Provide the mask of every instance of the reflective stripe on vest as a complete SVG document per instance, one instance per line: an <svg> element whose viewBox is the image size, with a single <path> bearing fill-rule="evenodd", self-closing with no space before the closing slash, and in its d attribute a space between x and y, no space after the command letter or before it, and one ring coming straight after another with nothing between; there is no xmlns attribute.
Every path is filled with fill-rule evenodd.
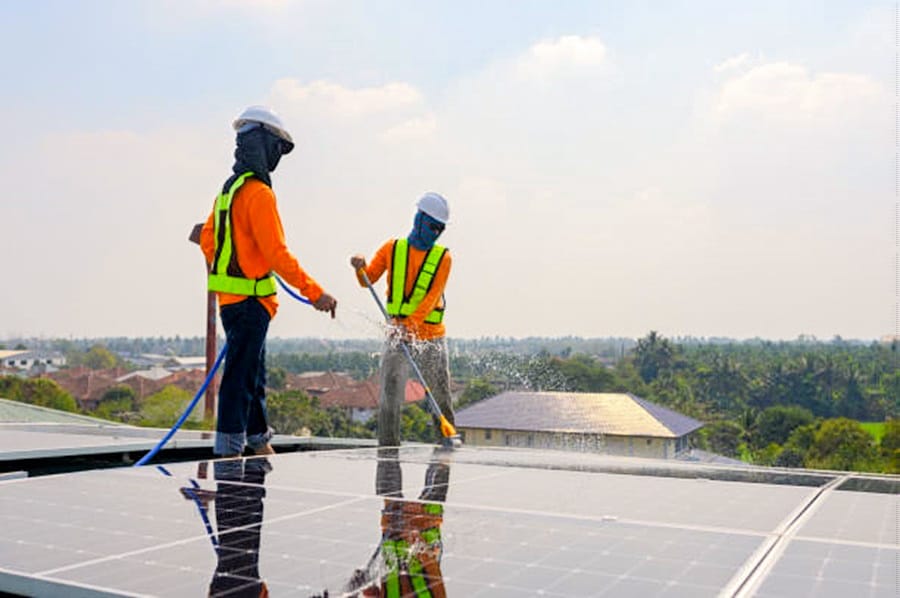
<svg viewBox="0 0 900 598"><path fill-rule="evenodd" d="M390 294L386 309L389 315L402 318L411 315L415 311L430 289L436 272L446 250L444 246L435 245L430 249L418 273L410 296L405 297L406 276L409 251L408 239L399 239L394 242L391 276L389 283ZM424 321L431 324L438 324L442 322L445 307L442 305L429 312Z"/></svg>
<svg viewBox="0 0 900 598"><path fill-rule="evenodd" d="M401 596L401 572L402 564L406 565L407 578L413 589L417 598L431 598L432 594L425 578L423 565L416 557L409 543L403 540L391 540L387 539L382 542L382 549L388 574L383 581L385 598L407 598L410 594L404 591Z"/></svg>
<svg viewBox="0 0 900 598"><path fill-rule="evenodd" d="M400 562L400 552L401 548L398 543L392 540L386 540L381 544L387 570L387 575L385 581L386 598L400 598L400 582L399 578Z"/></svg>
<svg viewBox="0 0 900 598"><path fill-rule="evenodd" d="M258 279L252 279L245 277L238 263L236 249L233 242L231 208L234 194L254 172L246 172L238 177L231 186L227 193L222 193L217 197L214 213L214 230L215 252L212 266L208 278L208 290L241 295L262 297L276 294L276 284L274 276L270 273Z"/></svg>

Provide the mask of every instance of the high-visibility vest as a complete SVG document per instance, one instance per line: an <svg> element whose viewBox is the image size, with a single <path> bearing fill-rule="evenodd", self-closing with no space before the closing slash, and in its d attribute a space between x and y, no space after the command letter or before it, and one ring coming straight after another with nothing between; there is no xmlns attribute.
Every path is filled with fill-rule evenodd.
<svg viewBox="0 0 900 598"><path fill-rule="evenodd" d="M436 272L441 261L446 252L446 248L435 244L429 251L417 275L415 282L409 297L405 293L407 266L409 253L409 244L407 239L399 239L394 242L391 275L388 286L390 292L386 310L390 316L401 318L407 317L415 311L430 289ZM443 297L441 304L429 313L424 321L431 324L438 324L442 322L444 311Z"/></svg>
<svg viewBox="0 0 900 598"><path fill-rule="evenodd" d="M257 279L247 278L239 266L236 249L233 242L231 205L234 195L249 177L253 176L254 172L246 172L239 176L230 187L227 193L223 192L217 197L214 213L214 228L215 254L208 278L208 290L241 295L263 297L276 294L276 281L271 272Z"/></svg>
<svg viewBox="0 0 900 598"><path fill-rule="evenodd" d="M383 598L407 598L413 595L417 598L432 598L436 595L444 597L443 576L440 570L441 535L440 528L444 506L434 503L405 503L402 507L400 522L382 518L382 524L385 534L381 546L385 563L386 573L382 580ZM413 536L416 531L422 543Z"/></svg>

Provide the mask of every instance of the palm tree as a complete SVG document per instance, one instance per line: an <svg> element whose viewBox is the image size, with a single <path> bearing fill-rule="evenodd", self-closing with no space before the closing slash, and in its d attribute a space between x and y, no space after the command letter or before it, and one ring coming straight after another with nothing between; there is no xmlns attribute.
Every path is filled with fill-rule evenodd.
<svg viewBox="0 0 900 598"><path fill-rule="evenodd" d="M646 337L639 339L635 351L635 359L638 370L643 380L648 383L656 379L661 370L671 367L674 351L668 340L658 335L656 331L651 331Z"/></svg>

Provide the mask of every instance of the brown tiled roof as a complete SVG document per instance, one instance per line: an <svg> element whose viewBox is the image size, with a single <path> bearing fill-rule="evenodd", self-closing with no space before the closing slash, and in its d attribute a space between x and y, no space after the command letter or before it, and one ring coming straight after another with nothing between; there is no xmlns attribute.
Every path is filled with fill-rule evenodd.
<svg viewBox="0 0 900 598"><path fill-rule="evenodd" d="M479 402L458 412L454 421L459 428L497 429L567 433L589 433L613 435L677 438L701 427L703 423L630 394L612 393L514 392L510 391Z"/></svg>
<svg viewBox="0 0 900 598"><path fill-rule="evenodd" d="M114 370L94 370L84 367L70 368L42 375L46 377L52 379L71 395L83 406L95 405L109 388L117 384L116 377L125 372Z"/></svg>
<svg viewBox="0 0 900 598"><path fill-rule="evenodd" d="M46 374L74 397L83 407L94 408L105 393L114 386L123 385L132 388L137 398L141 399L154 394L169 386L175 386L193 394L197 392L205 379L204 370L178 370L166 377L154 380L139 376L132 376L118 381L126 372L120 368L109 370L92 370L83 366ZM340 372L320 372L303 374L287 374L285 388L301 390L319 399L321 406L363 409L377 409L380 391L377 374L366 381L357 381L348 374ZM417 381L409 380L406 387L405 402L410 403L422 400L425 395L423 387Z"/></svg>
<svg viewBox="0 0 900 598"><path fill-rule="evenodd" d="M348 374L336 372L311 372L302 374L286 374L285 389L292 390L302 390L314 396L319 396L324 393L333 388L350 384L354 382L353 378Z"/></svg>
<svg viewBox="0 0 900 598"><path fill-rule="evenodd" d="M370 380L364 381L353 381L349 383L341 384L330 388L319 396L319 404L323 407L337 407L361 409L373 409L378 407L379 389L376 383Z"/></svg>
<svg viewBox="0 0 900 598"><path fill-rule="evenodd" d="M140 399L156 393L168 386L175 386L193 394L199 389L205 378L205 373L201 370L179 370L164 378L152 380L138 376L134 376L122 381L118 381L126 372L120 368L108 370L92 370L83 366L54 372L44 375L56 382L83 406L94 407L111 387L123 385L130 387L135 392L136 398Z"/></svg>
<svg viewBox="0 0 900 598"><path fill-rule="evenodd" d="M318 398L321 407L336 407L360 409L376 409L378 405L380 390L379 380L377 375L363 381L357 381L347 374L339 372L320 372L322 373L288 374L286 381L286 388L303 390L308 394ZM405 391L405 402L410 403L422 400L425 395L423 387L416 381L408 380Z"/></svg>

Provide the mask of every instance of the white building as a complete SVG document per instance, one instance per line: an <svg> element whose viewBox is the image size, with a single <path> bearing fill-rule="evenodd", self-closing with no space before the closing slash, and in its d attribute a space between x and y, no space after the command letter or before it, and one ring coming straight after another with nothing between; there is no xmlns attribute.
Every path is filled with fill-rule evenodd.
<svg viewBox="0 0 900 598"><path fill-rule="evenodd" d="M29 370L37 366L58 368L66 365L66 360L65 356L58 352L19 350L0 350L0 365L9 368L21 370Z"/></svg>

